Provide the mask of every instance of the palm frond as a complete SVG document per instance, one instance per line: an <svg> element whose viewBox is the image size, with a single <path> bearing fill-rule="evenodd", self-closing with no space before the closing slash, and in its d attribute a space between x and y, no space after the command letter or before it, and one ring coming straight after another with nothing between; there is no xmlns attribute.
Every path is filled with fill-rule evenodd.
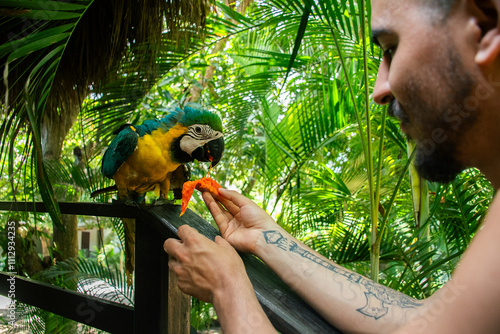
<svg viewBox="0 0 500 334"><path fill-rule="evenodd" d="M133 285L128 285L125 273L118 268L113 266L106 266L94 259L80 258L78 259L69 259L58 263L47 270L39 274L38 278L43 280L55 283L63 287L96 297L128 305L133 305L134 297L134 290Z"/></svg>
<svg viewBox="0 0 500 334"><path fill-rule="evenodd" d="M12 134L8 146L4 148L11 151L17 135L23 123L19 122L16 127L9 129L9 123L4 122L10 118L28 121L37 180L42 198L50 209L51 217L60 230L65 230L60 222L60 213L43 161L42 138L40 128L46 105L49 101L49 96L62 57L79 21L93 1L83 1L78 4L38 1L26 1L14 2L6 2L6 7L15 7L11 16L4 17L1 23L2 28L10 32L5 34L0 47L0 56L2 60L5 86L2 91L4 107L7 114L2 127L2 140L8 133ZM33 22L34 26L23 26L23 22L31 18L38 18ZM50 12L46 8L54 8Z"/></svg>

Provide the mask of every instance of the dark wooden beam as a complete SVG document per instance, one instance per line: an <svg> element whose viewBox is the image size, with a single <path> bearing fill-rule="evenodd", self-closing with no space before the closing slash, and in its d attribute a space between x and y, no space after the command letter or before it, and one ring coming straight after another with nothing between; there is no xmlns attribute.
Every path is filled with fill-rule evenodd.
<svg viewBox="0 0 500 334"><path fill-rule="evenodd" d="M162 247L163 241L159 235L151 231L144 220L136 219L135 278L135 302L134 300L135 314L134 321L135 333L167 333L168 319L168 255L164 252Z"/></svg>
<svg viewBox="0 0 500 334"><path fill-rule="evenodd" d="M325 320L295 293L268 267L255 257L247 254L240 254L245 264L246 269L254 288L257 297L269 318L277 330L282 333L292 334L341 333ZM141 216L145 224L149 225L150 230L164 238L175 236L178 228L183 224L187 224L195 228L202 234L214 241L216 235L220 235L219 231L203 219L189 210L180 218L180 206L170 205L164 206L157 206L143 207Z"/></svg>
<svg viewBox="0 0 500 334"><path fill-rule="evenodd" d="M136 217L140 207L116 203L111 204L109 203L83 203L63 202L59 202L60 210L62 214L68 214L92 216L110 217L131 218ZM12 211L35 212L47 212L45 205L41 202L4 202L0 201L0 211Z"/></svg>
<svg viewBox="0 0 500 334"><path fill-rule="evenodd" d="M165 288L168 277L166 256L161 249L163 242L166 238L176 237L178 228L183 224L187 224L195 228L202 234L213 240L219 231L203 219L188 209L182 217L178 217L181 209L179 205L147 206L140 206L136 207L119 204L75 203L60 203L61 213L97 216L135 218L140 222L141 226L137 232L141 237L137 244L136 265L136 306L141 313L145 311L155 315L154 325L148 333L158 333L163 330L165 324L164 313L158 315L158 311L165 312L167 305ZM241 254L258 299L272 323L278 331L289 334L324 333L341 333L327 322L297 295L271 270L263 263L251 255ZM46 212L45 207L40 203L16 203L0 202L0 210L13 210ZM141 315L135 314L137 334L142 332L138 324L147 324L148 315ZM129 329L134 328L133 322L134 316L129 314L126 318ZM38 293L32 288L30 293L34 295ZM50 311L49 307L40 307L46 309ZM68 317L81 322L86 322ZM0 288L0 294L4 294Z"/></svg>
<svg viewBox="0 0 500 334"><path fill-rule="evenodd" d="M133 333L133 325L134 311L133 307L82 294L77 292L65 289L45 283L10 274L4 272L0 272L0 295L9 296L20 302L31 305L96 328L112 333L117 333L124 334Z"/></svg>

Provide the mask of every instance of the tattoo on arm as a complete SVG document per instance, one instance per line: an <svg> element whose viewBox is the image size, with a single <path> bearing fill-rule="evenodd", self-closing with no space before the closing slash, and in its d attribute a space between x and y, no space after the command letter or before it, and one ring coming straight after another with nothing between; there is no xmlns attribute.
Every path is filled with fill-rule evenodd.
<svg viewBox="0 0 500 334"><path fill-rule="evenodd" d="M358 284L364 288L364 293L366 300L366 305L356 310L366 316L378 319L386 315L389 310L388 305L394 305L403 308L416 308L423 304L410 297L379 284L360 275L349 271L340 266L338 266L326 261L310 252L300 247L294 242L287 239L278 231L264 231L263 233L267 244L272 244L285 251L294 253L304 258L322 266L327 269L346 278L350 282Z"/></svg>

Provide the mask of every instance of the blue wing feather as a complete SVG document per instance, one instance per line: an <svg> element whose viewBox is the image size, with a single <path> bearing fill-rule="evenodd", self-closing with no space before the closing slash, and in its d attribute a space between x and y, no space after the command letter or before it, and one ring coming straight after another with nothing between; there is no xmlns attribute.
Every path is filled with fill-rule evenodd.
<svg viewBox="0 0 500 334"><path fill-rule="evenodd" d="M102 164L102 172L106 177L111 178L134 151L137 145L138 140L139 136L138 132L134 131L131 126L129 126L122 129L112 141L110 144L103 157Z"/></svg>
<svg viewBox="0 0 500 334"><path fill-rule="evenodd" d="M139 138L151 133L158 128L162 127L165 131L176 125L181 118L185 115L184 111L179 108L176 108L160 120L147 120L141 125L133 125L128 124L124 125L117 130L117 135L110 144L103 157L102 164L102 174L111 179L120 167L132 154L137 147L137 143Z"/></svg>
<svg viewBox="0 0 500 334"><path fill-rule="evenodd" d="M184 111L178 108L176 108L169 113L163 118L160 120L154 119L150 120L146 120L142 125L134 126L136 130L140 137L141 137L147 134L151 134L155 130L161 127L165 130L167 130L172 127L176 125L180 119L184 116Z"/></svg>
<svg viewBox="0 0 500 334"><path fill-rule="evenodd" d="M175 108L172 112L168 113L165 117L161 119L162 126L163 126L165 130L166 130L174 126L183 118L185 114L184 111L179 108Z"/></svg>
<svg viewBox="0 0 500 334"><path fill-rule="evenodd" d="M139 136L140 137L141 137L147 134L151 134L151 132L157 129L161 126L161 122L159 120L153 119L151 120L146 120L143 124L138 126L134 126Z"/></svg>

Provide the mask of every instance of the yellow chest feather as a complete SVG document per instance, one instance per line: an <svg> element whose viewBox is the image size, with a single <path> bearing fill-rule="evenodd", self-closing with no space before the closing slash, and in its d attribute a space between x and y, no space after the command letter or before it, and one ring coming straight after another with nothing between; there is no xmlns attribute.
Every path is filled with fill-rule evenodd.
<svg viewBox="0 0 500 334"><path fill-rule="evenodd" d="M177 125L166 132L160 129L155 130L149 135L139 138L135 151L127 160L124 164L129 168L119 168L122 169L127 169L127 178L131 181L135 178L140 178L142 182L156 182L164 180L168 174L175 170L181 164L176 162L172 161L172 146L175 139L188 132L186 128L180 125Z"/></svg>

